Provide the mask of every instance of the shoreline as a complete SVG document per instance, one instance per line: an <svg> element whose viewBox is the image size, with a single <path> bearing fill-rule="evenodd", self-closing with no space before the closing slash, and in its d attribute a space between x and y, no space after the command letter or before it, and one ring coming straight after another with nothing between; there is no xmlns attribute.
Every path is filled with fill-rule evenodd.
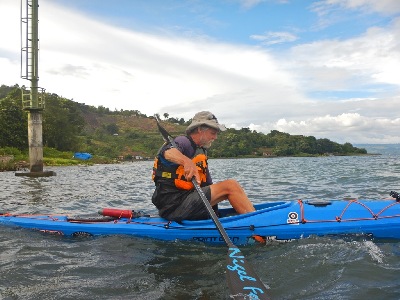
<svg viewBox="0 0 400 300"><path fill-rule="evenodd" d="M74 166L78 165L83 166L89 166L97 164L115 164L131 162L133 163L139 161L148 161L152 159L131 160L127 161L122 161L115 159L98 158L94 157L93 159L89 160L66 159L64 158L44 158L43 166L49 167L60 166ZM255 158L272 159L276 158L297 157L323 157L346 156L379 156L383 154L377 153L366 154L355 154L341 155L305 155L283 156L254 156L232 157L211 157L208 159L248 159ZM6 162L0 161L0 172L6 172L29 171L29 163L25 160L10 160Z"/></svg>

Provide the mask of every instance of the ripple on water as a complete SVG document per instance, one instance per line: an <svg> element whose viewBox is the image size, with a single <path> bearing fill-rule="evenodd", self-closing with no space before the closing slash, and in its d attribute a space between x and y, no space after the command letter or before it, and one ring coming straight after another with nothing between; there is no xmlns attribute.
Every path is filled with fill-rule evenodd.
<svg viewBox="0 0 400 300"><path fill-rule="evenodd" d="M0 298L7 299L228 299L224 269L227 248L187 242L164 242L120 236L109 236L97 238L67 238L0 226ZM242 251L263 281L269 286L271 299L399 299L400 243L369 240L362 237L325 237L304 239L288 243L270 243L266 245L240 247ZM340 199L346 197L376 199L387 198L390 190L399 190L400 164L398 157L369 156L363 157L281 158L264 159L209 160L214 182L230 178L238 179L255 203L266 201L306 199ZM13 172L0 173L1 192L0 197L0 210L23 213L54 213L83 214L96 211L103 207L115 207L130 208L157 213L150 200L154 187L150 177L152 162L148 161L129 164L47 168L56 172L57 176L46 178L33 178L16 177Z"/></svg>

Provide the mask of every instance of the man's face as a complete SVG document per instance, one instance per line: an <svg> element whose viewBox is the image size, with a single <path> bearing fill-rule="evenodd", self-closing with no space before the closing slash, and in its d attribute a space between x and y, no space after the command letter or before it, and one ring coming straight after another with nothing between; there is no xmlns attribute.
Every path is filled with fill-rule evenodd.
<svg viewBox="0 0 400 300"><path fill-rule="evenodd" d="M200 129L199 128L200 138L200 146L204 147L205 148L210 148L212 144L213 141L217 139L218 132L219 131L213 128L207 127L208 128Z"/></svg>

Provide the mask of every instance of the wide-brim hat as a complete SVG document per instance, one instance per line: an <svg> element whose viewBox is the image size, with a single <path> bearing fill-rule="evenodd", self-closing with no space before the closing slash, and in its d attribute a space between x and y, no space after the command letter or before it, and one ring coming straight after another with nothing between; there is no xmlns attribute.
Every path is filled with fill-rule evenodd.
<svg viewBox="0 0 400 300"><path fill-rule="evenodd" d="M196 113L192 120L191 124L186 128L186 132L187 134L191 132L194 129L200 126L204 125L215 129L219 131L225 131L226 127L223 125L218 123L218 121L214 114L208 111L203 111Z"/></svg>

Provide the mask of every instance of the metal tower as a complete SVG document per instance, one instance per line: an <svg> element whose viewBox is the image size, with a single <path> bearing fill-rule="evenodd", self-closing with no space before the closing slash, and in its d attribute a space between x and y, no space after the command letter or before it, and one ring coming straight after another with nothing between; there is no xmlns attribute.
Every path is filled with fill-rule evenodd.
<svg viewBox="0 0 400 300"><path fill-rule="evenodd" d="M28 111L28 137L29 149L30 173L20 173L15 175L22 175L35 177L56 175L53 172L43 172L43 146L42 123L42 112L44 108L44 89L38 87L39 76L38 75L39 55L38 20L38 0L26 0L25 6L21 0L21 77L30 81L31 85L28 91L23 85L22 90L22 98L23 108Z"/></svg>

